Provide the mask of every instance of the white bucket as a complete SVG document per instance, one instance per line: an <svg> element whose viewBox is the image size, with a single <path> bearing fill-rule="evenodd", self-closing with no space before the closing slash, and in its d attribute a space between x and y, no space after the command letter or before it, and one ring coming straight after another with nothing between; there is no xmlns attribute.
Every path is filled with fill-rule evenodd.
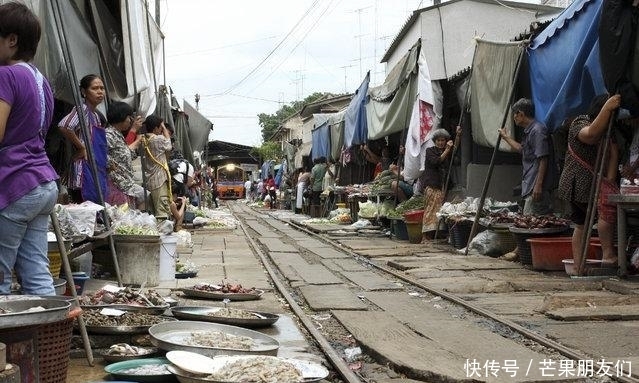
<svg viewBox="0 0 639 383"><path fill-rule="evenodd" d="M160 281L171 281L175 280L176 264L177 236L173 235L162 235L161 238L160 259L159 276Z"/></svg>

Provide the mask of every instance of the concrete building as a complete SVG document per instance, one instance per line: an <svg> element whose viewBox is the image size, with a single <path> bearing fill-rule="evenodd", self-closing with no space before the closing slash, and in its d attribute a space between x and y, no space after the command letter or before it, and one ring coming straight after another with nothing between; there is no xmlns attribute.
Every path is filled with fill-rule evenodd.
<svg viewBox="0 0 639 383"><path fill-rule="evenodd" d="M439 88L440 99L442 127L449 128L457 124L463 109L467 108L464 99L465 81L469 76L474 54L475 38L497 41L510 41L527 36L540 24L552 19L561 12L563 8L545 5L505 1L499 2L484 0L452 0L414 11L394 39L381 61L387 64L387 74L419 39L425 56L434 88ZM460 152L460 166L455 170L457 187L463 193L470 196L479 196L483 187L493 149L474 144L471 131L470 118L464 118L462 123L464 130ZM513 188L521 182L521 161L519 156L511 153L499 153L492 179L499 179L499 185L491 185L487 194L501 200L514 200Z"/></svg>

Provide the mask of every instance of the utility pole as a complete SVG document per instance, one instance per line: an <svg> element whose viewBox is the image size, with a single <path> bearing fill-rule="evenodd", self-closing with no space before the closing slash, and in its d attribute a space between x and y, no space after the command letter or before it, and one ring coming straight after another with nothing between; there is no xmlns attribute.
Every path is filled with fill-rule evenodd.
<svg viewBox="0 0 639 383"><path fill-rule="evenodd" d="M364 36L362 33L362 19L361 21L362 12L371 7L366 7L364 8L360 8L355 10L358 14L359 35L355 36L355 37L359 39L359 64L360 78L363 77L362 68L362 37Z"/></svg>
<svg viewBox="0 0 639 383"><path fill-rule="evenodd" d="M302 74L302 70L297 70L293 72L297 75L296 76L295 79L291 82L296 85L296 100L301 100L301 98L303 94L303 83L304 75Z"/></svg>
<svg viewBox="0 0 639 383"><path fill-rule="evenodd" d="M159 0L155 0L155 20L157 25L160 26L161 19L160 14L160 2Z"/></svg>
<svg viewBox="0 0 639 383"><path fill-rule="evenodd" d="M350 68L354 66L352 65L345 65L338 68L344 69L344 89L345 93L348 93L347 80L347 68Z"/></svg>
<svg viewBox="0 0 639 383"><path fill-rule="evenodd" d="M384 79L386 77L386 73L384 65L379 65L378 66L379 62L376 56L375 59L375 64L371 79L372 83L377 83L376 78L379 73L382 73ZM384 50L385 52L388 47L387 46L387 41L393 37L394 36L386 35L385 36L381 36L377 38L377 40L382 41L383 47L384 45ZM381 66L382 69L380 71L379 68Z"/></svg>

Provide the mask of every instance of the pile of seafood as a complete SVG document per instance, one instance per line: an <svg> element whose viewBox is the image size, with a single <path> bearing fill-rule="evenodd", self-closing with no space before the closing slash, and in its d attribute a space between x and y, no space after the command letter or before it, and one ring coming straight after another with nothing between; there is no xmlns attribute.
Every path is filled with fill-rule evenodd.
<svg viewBox="0 0 639 383"><path fill-rule="evenodd" d="M256 356L255 358L242 359L226 364L215 373L207 376L207 379L226 382L274 383L283 382L299 382L303 381L303 377L294 365L284 360L273 358Z"/></svg>
<svg viewBox="0 0 639 383"><path fill-rule="evenodd" d="M246 336L235 335L218 331L194 331L184 340L187 345L194 346L233 349L240 350L251 350L255 345L254 339Z"/></svg>
<svg viewBox="0 0 639 383"><path fill-rule="evenodd" d="M500 224L509 225L514 223L515 218L520 216L518 214L506 212L497 212L495 213L491 213L485 217L484 222L489 225L493 225Z"/></svg>
<svg viewBox="0 0 639 383"><path fill-rule="evenodd" d="M210 312L207 315L211 316L228 318L243 319L254 319L258 316L256 314L249 311L242 310L238 309L228 308L222 308L216 311Z"/></svg>
<svg viewBox="0 0 639 383"><path fill-rule="evenodd" d="M193 286L193 289L196 290L209 292L228 293L240 293L255 294L260 292L253 287L249 289L245 288L240 284L235 284L227 283L223 283L219 285L210 284L206 283L200 283Z"/></svg>
<svg viewBox="0 0 639 383"><path fill-rule="evenodd" d="M80 305L105 305L114 304L140 306L144 307L155 306L161 306L166 305L164 298L158 293L153 290L149 290L144 294L134 290L130 287L126 287L116 292L104 289L100 289L93 294L90 294L80 297Z"/></svg>
<svg viewBox="0 0 639 383"><path fill-rule="evenodd" d="M84 309L82 315L87 326L105 327L128 326L132 327L145 326L150 326L170 320L165 317L155 315L151 315L138 312L126 312L119 316L103 315L100 309Z"/></svg>
<svg viewBox="0 0 639 383"><path fill-rule="evenodd" d="M118 371L118 374L135 375L147 376L150 375L168 375L172 373L167 369L167 364L151 364L149 365L144 365L128 369Z"/></svg>
<svg viewBox="0 0 639 383"><path fill-rule="evenodd" d="M565 219L551 215L533 216L535 215L519 215L515 217L513 222L515 227L527 229L555 228L563 227L567 227L569 225L569 221Z"/></svg>
<svg viewBox="0 0 639 383"><path fill-rule="evenodd" d="M107 350L106 354L116 356L139 356L149 354L154 350L146 348L133 346L126 343L119 343L113 345Z"/></svg>
<svg viewBox="0 0 639 383"><path fill-rule="evenodd" d="M510 212L499 212L495 213L491 213L482 220L487 223L485 224L492 225L500 224L505 225L511 225L518 228L529 229L556 228L564 227L570 224L568 220L552 215L544 215L540 216L530 215L523 215Z"/></svg>
<svg viewBox="0 0 639 383"><path fill-rule="evenodd" d="M32 307L28 309L19 311L16 311L4 308L0 308L0 315L6 314L21 313L41 312L46 310L44 307L40 306L35 306L37 307Z"/></svg>

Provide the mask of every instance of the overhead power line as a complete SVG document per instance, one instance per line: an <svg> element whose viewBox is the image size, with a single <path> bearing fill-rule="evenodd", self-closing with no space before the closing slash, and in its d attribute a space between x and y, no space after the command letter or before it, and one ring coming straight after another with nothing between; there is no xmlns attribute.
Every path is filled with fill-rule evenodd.
<svg viewBox="0 0 639 383"><path fill-rule="evenodd" d="M167 55L168 58L172 57L176 57L188 55L205 53L210 52L238 46L246 45L262 41L276 38L276 36L269 36L263 38L231 44L226 45L217 47L200 50L179 53Z"/></svg>
<svg viewBox="0 0 639 383"><path fill-rule="evenodd" d="M270 72L262 81L251 90L251 92L258 88L264 83L283 65L310 33L313 30L320 24L319 21L326 13L331 7L333 0L331 0L327 6L314 21L309 29L305 33L302 38L289 52Z"/></svg>
<svg viewBox="0 0 639 383"><path fill-rule="evenodd" d="M315 0L297 22L278 44L274 48L246 75L240 80L236 83L221 93L221 95L229 94L231 92L239 86L257 71L272 56L285 42L293 33L303 21L318 4L319 0Z"/></svg>

